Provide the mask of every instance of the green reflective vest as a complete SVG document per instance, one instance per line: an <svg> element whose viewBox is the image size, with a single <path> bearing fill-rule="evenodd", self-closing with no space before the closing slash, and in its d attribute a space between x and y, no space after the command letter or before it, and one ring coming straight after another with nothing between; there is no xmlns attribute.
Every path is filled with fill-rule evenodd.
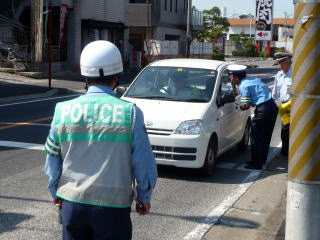
<svg viewBox="0 0 320 240"><path fill-rule="evenodd" d="M101 206L118 207L130 207L133 200L131 154L133 137L132 132L132 116L133 104L109 95L91 96L85 95L76 99L57 104L53 121L56 128L56 139L61 148L61 157L63 160L63 168L58 187L57 196L70 201Z"/></svg>

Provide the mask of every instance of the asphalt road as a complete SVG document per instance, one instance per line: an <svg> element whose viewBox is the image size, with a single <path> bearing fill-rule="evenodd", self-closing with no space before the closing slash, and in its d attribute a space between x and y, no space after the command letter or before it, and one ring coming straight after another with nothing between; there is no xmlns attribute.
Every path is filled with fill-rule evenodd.
<svg viewBox="0 0 320 240"><path fill-rule="evenodd" d="M50 127L51 120L56 102L72 98L71 96L63 98L57 98L49 100L41 100L17 104L0 105L0 165L0 239L38 239L45 240L60 239L61 233L61 227L58 222L57 211L50 202L50 196L46 188L47 179L43 172L45 154L42 149ZM133 209L132 218L134 231L132 239L163 239L199 239L221 215L231 207L237 200L260 175L260 171L250 171L243 169L244 162L249 160L249 151L241 152L233 149L220 158L213 177L204 178L195 170L159 166L159 179L153 197L151 214L147 216L138 216ZM275 153L279 144L279 127L281 123L277 122L270 150L271 155ZM266 74L261 72L253 74Z"/></svg>

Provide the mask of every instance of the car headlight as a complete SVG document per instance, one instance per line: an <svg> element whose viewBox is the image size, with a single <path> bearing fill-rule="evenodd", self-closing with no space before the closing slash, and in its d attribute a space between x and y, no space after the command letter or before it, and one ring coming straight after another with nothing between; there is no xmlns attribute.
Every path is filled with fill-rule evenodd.
<svg viewBox="0 0 320 240"><path fill-rule="evenodd" d="M190 120L180 123L180 124L177 129L176 129L174 133L177 134L195 135L199 135L201 132L203 124L203 121L201 120Z"/></svg>

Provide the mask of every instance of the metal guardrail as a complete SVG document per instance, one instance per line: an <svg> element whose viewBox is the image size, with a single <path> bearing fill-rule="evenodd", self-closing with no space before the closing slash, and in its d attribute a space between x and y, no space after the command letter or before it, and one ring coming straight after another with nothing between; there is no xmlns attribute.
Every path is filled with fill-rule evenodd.
<svg viewBox="0 0 320 240"><path fill-rule="evenodd" d="M260 61L264 61L269 58L261 57L239 57L234 56L230 57L225 57L226 60L230 62L249 62Z"/></svg>

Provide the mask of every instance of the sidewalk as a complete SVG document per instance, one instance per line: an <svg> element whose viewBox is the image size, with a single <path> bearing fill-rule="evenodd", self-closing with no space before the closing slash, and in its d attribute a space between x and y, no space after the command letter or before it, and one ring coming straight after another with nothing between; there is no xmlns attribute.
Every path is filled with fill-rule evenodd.
<svg viewBox="0 0 320 240"><path fill-rule="evenodd" d="M214 225L206 234L203 239L206 240L284 240L285 232L286 193L287 187L287 159L278 159L276 158L262 174L260 177L224 216L219 220L218 224Z"/></svg>

